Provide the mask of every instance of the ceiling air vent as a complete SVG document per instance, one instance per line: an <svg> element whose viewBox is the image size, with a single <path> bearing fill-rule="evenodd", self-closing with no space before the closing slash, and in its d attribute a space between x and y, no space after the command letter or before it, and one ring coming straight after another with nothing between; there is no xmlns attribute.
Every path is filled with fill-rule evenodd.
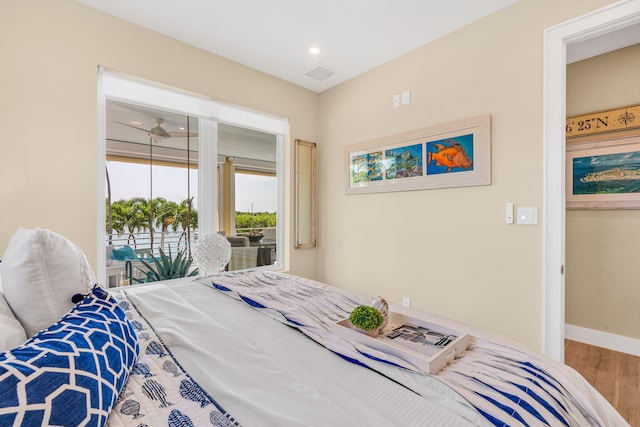
<svg viewBox="0 0 640 427"><path fill-rule="evenodd" d="M306 75L318 81L322 81L331 76L335 74L335 72L321 64L318 64L317 66L305 74Z"/></svg>

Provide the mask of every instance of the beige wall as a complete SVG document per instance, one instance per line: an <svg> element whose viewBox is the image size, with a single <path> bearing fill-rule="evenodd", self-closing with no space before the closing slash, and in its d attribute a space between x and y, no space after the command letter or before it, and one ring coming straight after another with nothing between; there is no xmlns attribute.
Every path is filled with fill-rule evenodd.
<svg viewBox="0 0 640 427"><path fill-rule="evenodd" d="M96 144L97 66L102 65L110 69L225 101L288 117L291 121L291 139L317 140L317 94L101 13L72 1L25 0L4 2L2 7L3 23L0 27L0 51L3 55L0 70L0 183L0 254L4 251L10 237L19 226L49 228L70 238L83 249L94 266L96 261L96 219L97 155ZM315 276L315 250L292 251L293 272Z"/></svg>
<svg viewBox="0 0 640 427"><path fill-rule="evenodd" d="M640 273L638 242L640 242L640 210L568 210L566 220L567 237L566 248L566 322L577 326L634 338L640 338L640 331L637 326L640 322L640 288L638 280ZM567 117L632 105L640 104L640 90L637 77L640 73L640 44L567 66Z"/></svg>
<svg viewBox="0 0 640 427"><path fill-rule="evenodd" d="M523 0L505 9L321 94L321 129L320 224L318 277L323 281L400 302L403 296L410 296L414 307L449 317L502 334L538 349L542 347L542 217L538 225L505 225L505 202L542 208L542 109L543 29L613 2L604 0ZM493 181L492 186L346 196L344 192L344 148L351 144L486 113L492 115L492 147ZM392 108L392 95L407 89L411 90L411 104Z"/></svg>
<svg viewBox="0 0 640 427"><path fill-rule="evenodd" d="M412 298L413 306L497 332L540 350L542 338L542 225L524 226L504 224L504 202L542 208L542 70L544 29L612 2L608 0L525 0L319 95L68 1L25 0L4 5L0 39L3 63L0 69L0 143L3 151L0 157L0 252L17 226L50 228L72 238L95 263L96 197L96 65L227 101L291 118L291 137L319 142L319 247L315 250L293 251L293 272L399 302L404 295ZM344 147L351 144L486 113L492 114L493 185L480 187L346 196L344 192ZM410 89L412 104L392 109L392 95Z"/></svg>

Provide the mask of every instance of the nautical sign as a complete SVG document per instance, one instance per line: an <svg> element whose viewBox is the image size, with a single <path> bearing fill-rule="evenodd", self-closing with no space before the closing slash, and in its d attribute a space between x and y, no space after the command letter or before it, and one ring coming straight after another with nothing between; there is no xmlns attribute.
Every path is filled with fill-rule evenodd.
<svg viewBox="0 0 640 427"><path fill-rule="evenodd" d="M566 137L569 138L608 132L632 129L640 127L640 105L636 105L628 107L573 117L566 120Z"/></svg>

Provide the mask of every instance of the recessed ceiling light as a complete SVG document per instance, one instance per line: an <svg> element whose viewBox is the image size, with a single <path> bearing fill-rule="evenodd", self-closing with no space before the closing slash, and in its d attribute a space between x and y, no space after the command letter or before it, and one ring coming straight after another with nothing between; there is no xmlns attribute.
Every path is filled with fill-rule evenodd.
<svg viewBox="0 0 640 427"><path fill-rule="evenodd" d="M310 53L315 55L319 53L320 51L321 50L317 47L311 47L309 50Z"/></svg>
<svg viewBox="0 0 640 427"><path fill-rule="evenodd" d="M135 125L141 125L142 123L138 121L130 121L130 124Z"/></svg>
<svg viewBox="0 0 640 427"><path fill-rule="evenodd" d="M185 130L185 127L179 127L179 130Z"/></svg>

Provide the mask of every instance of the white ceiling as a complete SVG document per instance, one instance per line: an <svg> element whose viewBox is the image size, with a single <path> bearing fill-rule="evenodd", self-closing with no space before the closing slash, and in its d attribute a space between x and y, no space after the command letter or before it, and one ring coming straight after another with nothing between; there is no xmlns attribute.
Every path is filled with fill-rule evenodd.
<svg viewBox="0 0 640 427"><path fill-rule="evenodd" d="M219 0L75 0L81 3L266 73L317 92L321 92L380 65L433 40L514 3L519 0L380 0ZM149 144L148 134L116 123L140 122L142 128L151 129L158 118L164 119L163 128L177 133L184 118L160 111L113 104L108 111L107 135L108 139ZM637 25L567 46L567 64L640 42L640 26ZM255 151L254 141L264 139L264 135L248 134L230 128L221 130L221 142L229 142L225 155L245 157L246 153L234 151L231 147L247 147L246 151ZM172 138L153 144L159 148L186 150L187 138ZM305 75L319 65L336 73L322 82ZM269 153L259 156L266 160L275 151L269 141ZM322 51L314 56L307 51L315 45Z"/></svg>
<svg viewBox="0 0 640 427"><path fill-rule="evenodd" d="M636 24L610 32L576 43L568 44L566 60L567 64L573 63L612 51L640 43L640 25Z"/></svg>
<svg viewBox="0 0 640 427"><path fill-rule="evenodd" d="M78 0L76 1L181 41L314 91L321 92L514 3L519 0L263 0ZM319 67L336 73L320 81L305 74ZM315 45L321 52L314 56L307 51Z"/></svg>
<svg viewBox="0 0 640 427"><path fill-rule="evenodd" d="M187 116L160 110L107 100L106 107L106 123L107 153L111 155L148 159L150 153L148 145L153 144L153 158L173 162L185 162L189 151L191 162L196 162L198 154L198 119L191 116L187 123ZM219 155L234 157L239 162L253 161L252 166L258 168L261 162L275 163L277 154L275 135L220 123L218 124L217 147ZM157 119L162 119L161 127L172 135L165 139L153 139L148 131L158 125ZM190 128L190 137L186 137L186 129ZM174 134L184 134L185 136L174 136Z"/></svg>

